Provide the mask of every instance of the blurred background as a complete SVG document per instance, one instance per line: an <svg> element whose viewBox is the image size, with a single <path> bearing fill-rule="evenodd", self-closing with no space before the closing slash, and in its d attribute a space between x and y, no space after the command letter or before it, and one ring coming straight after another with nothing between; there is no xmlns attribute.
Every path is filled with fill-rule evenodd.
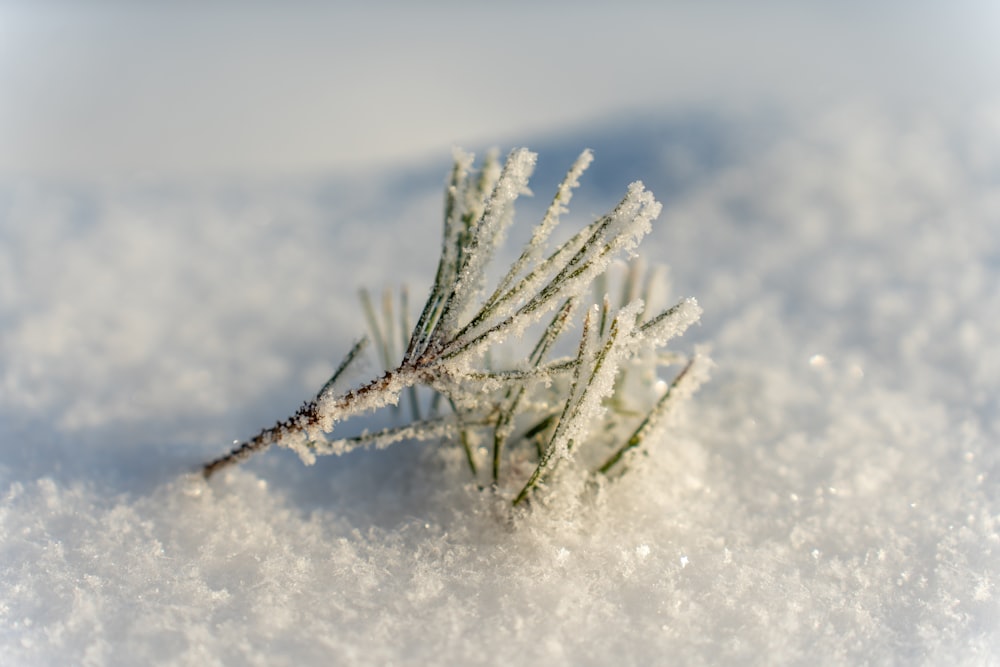
<svg viewBox="0 0 1000 667"><path fill-rule="evenodd" d="M1000 4L983 0L886 2L539 2L378 2L216 3L36 2L4 0L0 10L0 176L116 176L297 175L442 156L452 144L475 145L512 141L655 108L699 108L722 112L749 109L809 114L846 100L875 100L909 108L956 108L998 86L1000 66Z"/></svg>
<svg viewBox="0 0 1000 667"><path fill-rule="evenodd" d="M678 294L699 296L707 315L697 337L717 341L721 327L768 294L782 304L781 327L802 321L795 353L772 332L755 339L740 328L731 338L760 358L767 342L797 363L819 349L843 346L834 331L884 362L914 325L907 319L883 329L868 296L881 279L887 287L931 281L927 267L938 261L942 286L954 280L940 258L920 260L913 225L963 245L953 252L956 265L975 265L988 246L989 194L997 181L997 138L1000 134L1000 4L985 2L643 2L367 3L24 2L0 0L0 324L0 427L30 432L39 422L70 434L93 433L93 442L145 456L150 442L195 444L211 451L288 412L325 380L339 354L360 331L355 289L406 286L421 295L436 262L441 185L454 144L471 149L528 145L541 157L522 215L530 220L581 148L591 147L597 159L573 205L583 218L605 211L632 180L641 179L668 207L645 248L651 259L671 264ZM853 284L862 248L879 276ZM890 365L884 376L902 382L910 362ZM25 456L46 469L56 457ZM955 303L951 284L940 301Z"/></svg>

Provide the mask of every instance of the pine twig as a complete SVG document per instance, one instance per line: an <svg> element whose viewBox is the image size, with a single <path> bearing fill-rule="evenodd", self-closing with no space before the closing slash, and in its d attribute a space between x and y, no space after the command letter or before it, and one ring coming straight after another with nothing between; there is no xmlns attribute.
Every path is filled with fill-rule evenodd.
<svg viewBox="0 0 1000 667"><path fill-rule="evenodd" d="M662 208L640 183L633 183L615 208L553 247L548 244L593 155L585 150L566 174L543 217L515 261L491 289L486 290L486 270L514 219L514 202L525 192L537 158L532 152L513 150L502 166L491 153L478 171L473 169L473 156L458 151L446 186L441 251L433 283L415 324L409 319L408 293L401 291L398 313L387 290L378 313L367 290L360 290L363 312L385 372L353 389L339 389L342 378L369 341L362 338L312 400L293 414L202 467L205 478L275 444L293 449L309 465L317 455L345 453L359 447L383 447L402 440L458 438L474 479L480 475L472 440L483 431L493 446L489 475L493 488L504 482L504 462L515 457L535 458L534 468L526 480L512 473L519 490L512 504L522 504L561 461L586 444L606 446L606 436L636 413L628 407L626 373L645 378L651 368L679 358L661 348L697 320L701 310L692 298L651 316L658 273L651 273L643 283L638 263L630 264L619 290L620 303L612 304L607 273L615 258L633 254ZM605 475L626 453L642 444L678 399L693 392L704 376L691 370L703 366L697 356L688 363L623 444L614 449L597 472ZM397 404L405 391L410 401L413 421L360 435L328 441L327 436L339 422L367 411ZM553 357L589 289L597 288L596 305L586 309L575 357ZM519 340L535 325L543 328L525 362L493 367L505 357L496 349L507 341ZM430 416L422 417L417 389L420 384L431 389ZM441 413L446 402L452 411Z"/></svg>

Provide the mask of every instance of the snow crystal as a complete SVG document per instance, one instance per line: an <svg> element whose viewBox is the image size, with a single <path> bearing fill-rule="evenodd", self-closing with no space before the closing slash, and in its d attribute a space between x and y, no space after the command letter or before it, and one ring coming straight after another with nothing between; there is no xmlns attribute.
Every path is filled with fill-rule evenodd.
<svg viewBox="0 0 1000 667"><path fill-rule="evenodd" d="M711 136L719 152L697 158L696 181L673 191L649 244L657 259L669 260L679 293L696 295L706 315L677 345L686 355L692 338L712 343L713 379L659 432L629 475L577 494L573 477L554 476L543 500L511 517L508 502L471 481L459 448L405 442L383 451L359 449L303 469L289 452L277 451L207 482L187 475L224 443L288 412L326 376L361 328L351 289L360 283L427 280L437 248L436 230L414 227L438 215L438 168L414 173L404 189L397 174L374 185L178 187L0 184L0 271L5 332L0 347L0 658L3 665L118 664L652 664L798 664L821 659L832 664L993 664L1000 644L998 434L1000 310L996 181L1000 140L995 110L929 117L853 107L757 136L736 121ZM674 175L661 155L690 128L667 126L663 134L614 130L624 165L644 157L651 192L666 192ZM574 196L574 208L605 210L609 202L584 190ZM621 164L599 176L600 152L591 176L617 191ZM376 413L360 417L372 434L389 424ZM598 130L565 150L601 143Z"/></svg>

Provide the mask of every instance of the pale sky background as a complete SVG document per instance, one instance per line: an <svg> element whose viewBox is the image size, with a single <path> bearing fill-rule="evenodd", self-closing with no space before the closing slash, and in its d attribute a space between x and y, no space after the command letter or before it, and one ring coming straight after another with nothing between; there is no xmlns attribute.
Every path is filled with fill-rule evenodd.
<svg viewBox="0 0 1000 667"><path fill-rule="evenodd" d="M0 3L0 174L37 176L170 175L287 175L438 156L452 145L512 141L641 109L702 105L717 110L771 105L810 111L848 99L876 99L911 106L958 105L1000 83L1000 4L992 2L767 3L547 3L541 8L528 3L371 3L362 9L345 3L217 4L209 10L198 3Z"/></svg>

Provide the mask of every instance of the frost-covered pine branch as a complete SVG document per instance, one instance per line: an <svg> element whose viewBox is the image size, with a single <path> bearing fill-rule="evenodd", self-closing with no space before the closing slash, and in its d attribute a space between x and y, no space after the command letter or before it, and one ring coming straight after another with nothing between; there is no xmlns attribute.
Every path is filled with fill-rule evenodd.
<svg viewBox="0 0 1000 667"><path fill-rule="evenodd" d="M554 247L548 242L593 156L586 150L571 167L521 253L491 289L486 289L487 268L514 220L514 203L527 189L537 156L518 148L501 167L492 153L476 171L472 155L457 151L446 191L441 253L430 295L411 330L405 291L401 296L398 321L390 294L383 299L381 323L368 292L361 292L365 315L386 372L362 385L343 391L340 379L363 351L367 338L356 344L321 391L295 413L203 467L205 477L274 444L294 449L308 465L320 454L343 453L362 446L383 447L405 439L453 438L462 443L472 475L480 476L480 459L472 444L484 436L492 445L489 484L510 489L514 505L524 501L555 467L585 445L600 444L608 456L594 473L607 474L645 441L677 400L693 392L705 377L709 362L698 354L689 360L664 352L663 346L697 320L701 310L692 298L666 309L654 310L657 281L651 276L640 291L638 262L633 262L623 281L621 303L613 306L607 294L596 294L596 304L584 309L595 286L602 291L608 284L608 270L614 260L634 253L662 208L640 183L633 183L615 208ZM364 412L398 404L402 392L409 392L413 422L349 438L329 440L337 423ZM628 376L643 375L646 395L655 390L648 369L683 362L683 367L660 398L636 412L628 407ZM497 369L494 352L540 328L536 342L524 359ZM574 356L550 356L582 310L582 332ZM417 386L429 387L433 394L428 415L422 418ZM531 474L518 478L521 465L504 466L504 462L533 460ZM639 423L626 439L613 440L637 414ZM397 325L403 334L401 356L394 364Z"/></svg>

